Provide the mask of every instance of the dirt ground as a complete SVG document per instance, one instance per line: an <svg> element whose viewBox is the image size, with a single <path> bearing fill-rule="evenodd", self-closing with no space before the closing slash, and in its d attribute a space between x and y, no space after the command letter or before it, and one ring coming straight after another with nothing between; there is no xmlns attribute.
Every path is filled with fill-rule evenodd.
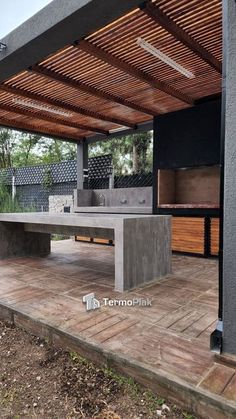
<svg viewBox="0 0 236 419"><path fill-rule="evenodd" d="M80 357L75 353L70 353L58 348L53 348L47 343L19 329L0 322L0 418L17 419L21 418L64 419L80 418L113 419L156 418L160 417L165 418L191 419L195 417L138 385L131 379L121 376L104 366L99 367Z"/></svg>

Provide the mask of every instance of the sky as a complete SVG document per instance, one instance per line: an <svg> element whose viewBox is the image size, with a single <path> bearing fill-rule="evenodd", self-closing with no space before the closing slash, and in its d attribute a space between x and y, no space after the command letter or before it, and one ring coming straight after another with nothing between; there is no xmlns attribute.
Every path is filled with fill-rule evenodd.
<svg viewBox="0 0 236 419"><path fill-rule="evenodd" d="M51 0L5 0L7 1L0 0L2 4L1 5L1 13L0 36L0 40L6 35L36 13L41 9L51 2Z"/></svg>

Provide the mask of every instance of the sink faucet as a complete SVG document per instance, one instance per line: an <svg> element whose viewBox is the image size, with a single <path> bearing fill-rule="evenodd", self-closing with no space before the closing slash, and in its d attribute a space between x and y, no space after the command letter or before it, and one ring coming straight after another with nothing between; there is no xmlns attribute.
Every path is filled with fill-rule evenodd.
<svg viewBox="0 0 236 419"><path fill-rule="evenodd" d="M99 206L105 206L105 195L103 194L99 194Z"/></svg>

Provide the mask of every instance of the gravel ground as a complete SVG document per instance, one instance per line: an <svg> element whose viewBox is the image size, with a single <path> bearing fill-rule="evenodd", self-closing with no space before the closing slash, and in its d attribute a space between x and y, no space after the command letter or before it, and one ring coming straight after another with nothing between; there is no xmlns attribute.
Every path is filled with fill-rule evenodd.
<svg viewBox="0 0 236 419"><path fill-rule="evenodd" d="M131 379L124 377L105 367L98 367L75 353L70 353L58 348L53 348L47 343L19 329L0 322L0 418L19 419L19 418L66 419L78 418L113 419L156 418L191 419L195 417L167 401L155 395L150 391L139 386Z"/></svg>

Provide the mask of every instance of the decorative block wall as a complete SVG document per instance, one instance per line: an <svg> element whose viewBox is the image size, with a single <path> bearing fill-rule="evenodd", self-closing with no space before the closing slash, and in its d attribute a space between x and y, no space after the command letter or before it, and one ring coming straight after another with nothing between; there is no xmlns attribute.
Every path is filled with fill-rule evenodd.
<svg viewBox="0 0 236 419"><path fill-rule="evenodd" d="M13 173L15 176L15 182L18 201L23 208L29 208L35 211L49 211L49 197L56 196L70 196L72 200L73 190L77 188L77 160L70 160L48 165L42 165L25 167L14 169L12 168L0 170L0 180L11 188ZM108 174L112 163L112 155L105 155L92 158L88 160L89 176L89 189L107 189L109 186L109 178ZM115 176L114 183L114 188L144 187L143 186L152 186L152 173L139 174L122 176Z"/></svg>

